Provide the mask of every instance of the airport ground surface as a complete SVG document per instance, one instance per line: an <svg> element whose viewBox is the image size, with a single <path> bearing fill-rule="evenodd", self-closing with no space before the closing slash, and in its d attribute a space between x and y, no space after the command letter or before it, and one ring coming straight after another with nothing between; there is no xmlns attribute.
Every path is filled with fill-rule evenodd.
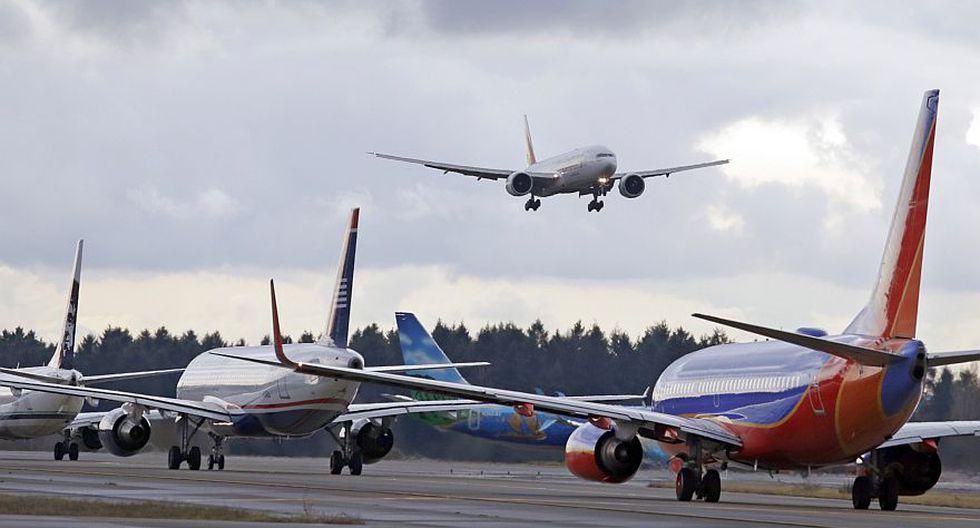
<svg viewBox="0 0 980 528"><path fill-rule="evenodd" d="M348 514L364 520L368 526L470 527L551 526L681 527L718 526L783 526L846 527L939 526L946 528L980 525L980 510L900 505L899 512L853 511L848 501L731 493L723 493L721 504L677 503L671 489L647 487L651 479L665 476L659 472L645 471L630 483L617 486L586 483L571 477L562 467L391 460L365 467L364 476L329 476L325 459L229 457L225 471L166 470L164 454L150 453L122 460L105 454L83 453L80 462L54 462L46 452L0 452L0 492L111 500L161 500L256 509L298 514L309 508L321 514ZM0 526L184 526L189 521L0 516ZM192 521L195 526L254 526L258 524Z"/></svg>

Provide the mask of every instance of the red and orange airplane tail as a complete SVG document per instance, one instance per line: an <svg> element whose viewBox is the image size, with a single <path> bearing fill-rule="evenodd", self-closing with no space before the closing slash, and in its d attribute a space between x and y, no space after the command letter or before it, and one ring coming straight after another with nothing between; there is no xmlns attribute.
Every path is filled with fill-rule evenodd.
<svg viewBox="0 0 980 528"><path fill-rule="evenodd" d="M845 333L871 336L915 338L922 261L939 95L939 90L929 90L924 95L898 199L875 286L868 304L856 317L846 329Z"/></svg>

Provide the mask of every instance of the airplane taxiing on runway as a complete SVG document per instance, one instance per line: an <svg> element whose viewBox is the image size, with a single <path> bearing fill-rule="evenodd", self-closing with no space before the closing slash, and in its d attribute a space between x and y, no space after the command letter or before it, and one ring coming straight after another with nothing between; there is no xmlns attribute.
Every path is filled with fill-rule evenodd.
<svg viewBox="0 0 980 528"><path fill-rule="evenodd" d="M663 176L679 172L724 164L730 160L722 160L690 165L639 171L617 172L617 156L607 147L596 145L579 148L539 161L535 155L527 122L525 115L524 124L527 166L523 169L503 169L461 165L438 161L418 159L373 152L369 153L380 158L423 165L427 167L483 179L495 180L504 179L506 191L513 196L530 196L525 205L525 210L537 210L541 203L539 198L560 194L592 195L593 199L588 203L588 210L598 212L603 208L604 202L599 198L605 196L617 183L620 194L627 198L638 198L645 190L645 178Z"/></svg>
<svg viewBox="0 0 980 528"><path fill-rule="evenodd" d="M485 404L462 410L416 414L414 417L442 430L452 431L481 439L539 447L555 448L565 446L568 439L584 422L558 414L536 411L532 408L513 407L504 405ZM396 313L396 320L404 363L408 365L452 363L450 359L412 313ZM427 371L423 370L409 372L410 376L465 384L469 383L456 368ZM595 402L636 400L646 403L651 394L652 386L645 393L634 395L596 395L576 398ZM645 441L643 445L647 460L661 463L666 462L668 458L657 441ZM397 395L389 396L397 401L443 399L447 397L414 390L412 397Z"/></svg>
<svg viewBox="0 0 980 528"><path fill-rule="evenodd" d="M7 379L25 379L67 386L81 386L142 378L179 372L184 369L175 369L86 376L74 369L74 348L79 299L83 243L80 239L77 244L61 334L53 354L47 365L35 367L7 368L0 367L0 377ZM58 433L79 416L85 401L83 397L0 386L0 439L21 439L36 438ZM79 446L69 434L65 439L56 443L54 447L54 459L61 460L66 456L71 460L78 460ZM90 433L82 440L88 443L95 441ZM97 416L101 413L81 413L81 415Z"/></svg>
<svg viewBox="0 0 980 528"><path fill-rule="evenodd" d="M363 464L380 460L391 450L394 439L389 425L394 417L412 412L449 410L470 407L475 403L458 401L353 403L360 384L343 379L327 379L295 373L258 364L227 360L211 351L200 354L189 363L178 381L176 398L55 384L47 380L0 378L0 385L28 393L74 399L80 409L82 398L121 402L122 406L106 413L89 413L72 422L67 429L92 437L91 432L98 433L93 448L104 446L116 456L131 456L146 446L154 429L176 428L177 444L170 447L167 466L176 470L186 461L189 469L200 469L202 460L200 447L191 444L195 436L207 434L212 444L207 466L224 469L223 440L228 437L305 437L325 428L333 434L342 448L332 454L330 468L335 475L347 466L352 474L361 474ZM353 209L346 233L326 331L317 343L283 344L277 325L275 329L276 347L309 364L318 364L380 372L403 372L413 370L487 365L482 362L444 365L392 366L365 367L362 355L347 347L359 210ZM224 353L255 358L272 358L272 346L217 348Z"/></svg>
<svg viewBox="0 0 980 528"><path fill-rule="evenodd" d="M394 386L480 401L587 418L588 423L578 428L567 441L565 460L569 471L586 480L613 483L627 481L637 472L644 456L638 436L660 441L677 458L676 495L682 502L697 497L709 502L718 502L721 492L720 470L732 465L769 470L808 470L816 467L851 464L858 460L858 474L852 485L853 507L865 510L876 497L882 510L895 510L900 495L920 495L935 486L941 474L939 443L943 437L980 436L980 421L946 422L908 422L922 395L927 368L980 360L980 350L932 353L915 337L921 269L939 96L936 89L924 95L878 277L869 302L842 334L831 337L822 331L804 328L789 332L697 314L701 318L767 337L772 341L717 345L693 352L670 364L655 384L651 409L638 408L337 366L313 364L289 357L277 346L278 363L265 362L296 373ZM266 361L243 356L243 361Z"/></svg>

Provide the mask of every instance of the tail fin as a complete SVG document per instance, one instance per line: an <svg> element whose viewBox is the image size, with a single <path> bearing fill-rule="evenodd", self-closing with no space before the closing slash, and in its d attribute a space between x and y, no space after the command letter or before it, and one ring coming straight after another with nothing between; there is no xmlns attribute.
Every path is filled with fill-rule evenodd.
<svg viewBox="0 0 980 528"><path fill-rule="evenodd" d="M897 203L875 286L868 304L857 316L844 332L873 336L915 338L922 259L939 97L939 90L930 90L924 95Z"/></svg>
<svg viewBox="0 0 980 528"><path fill-rule="evenodd" d="M80 280L80 276L83 246L83 240L79 239L77 243L72 275L69 285L66 307L61 335L55 351L47 366L57 368L72 369L74 365L74 351Z"/></svg>
<svg viewBox="0 0 980 528"><path fill-rule="evenodd" d="M350 310L354 280L354 270L359 214L359 208L353 208L351 213L347 229L343 241L336 282L325 334L320 339L321 343L330 344L340 347L347 347L348 341Z"/></svg>
<svg viewBox="0 0 980 528"><path fill-rule="evenodd" d="M444 364L452 362L419 322L414 314L397 312L395 316L399 332L399 339L404 362L407 365L432 364ZM412 376L424 377L437 380L464 384L468 383L456 368L445 368L447 369L413 371L406 374Z"/></svg>
<svg viewBox="0 0 980 528"><path fill-rule="evenodd" d="M524 128L526 147L526 161L528 166L532 165L536 163L536 157L534 151L528 124L527 116L525 113L524 118Z"/></svg>

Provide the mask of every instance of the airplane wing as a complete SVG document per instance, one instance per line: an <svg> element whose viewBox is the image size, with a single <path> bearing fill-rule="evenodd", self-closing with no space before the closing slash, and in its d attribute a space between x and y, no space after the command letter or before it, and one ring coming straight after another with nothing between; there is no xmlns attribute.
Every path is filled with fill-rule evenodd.
<svg viewBox="0 0 980 528"><path fill-rule="evenodd" d="M435 370L455 368L473 367L482 366L489 366L490 362L465 362L463 363L446 363L432 364L410 365L397 365L383 366L365 367L365 370L376 372L404 372L426 370Z"/></svg>
<svg viewBox="0 0 980 528"><path fill-rule="evenodd" d="M215 403L194 401L94 388L53 384L42 382L16 380L18 379L0 379L0 386L80 397L134 404L164 411L171 411L208 419L220 421L231 421L232 417L229 411Z"/></svg>
<svg viewBox="0 0 980 528"><path fill-rule="evenodd" d="M674 173L697 169L726 164L731 161L726 159L697 164L657 169L623 172L617 172L612 176L612 180L615 181L626 176L635 174L644 178L660 176L668 176Z"/></svg>
<svg viewBox="0 0 980 528"><path fill-rule="evenodd" d="M908 422L894 434L892 438L882 444L877 448L885 448L894 446L919 443L927 440L963 436L980 436L980 421L947 421L943 422Z"/></svg>
<svg viewBox="0 0 980 528"><path fill-rule="evenodd" d="M333 423L339 423L361 419L383 418L415 413L438 412L461 410L485 405L485 403L472 400L434 400L428 401L404 400L400 399L392 402L361 404L351 404L348 408L348 412L337 417Z"/></svg>
<svg viewBox="0 0 980 528"><path fill-rule="evenodd" d="M174 373L184 372L184 368L173 368L168 369L149 371L120 373L100 375L85 376L81 379L84 383L89 385L94 384L136 379Z"/></svg>
<svg viewBox="0 0 980 528"><path fill-rule="evenodd" d="M628 407L495 388L425 379L383 372L375 372L358 369L309 364L288 360L279 362L215 352L210 352L219 356L291 369L298 373L386 385L419 390L487 403L515 406L531 405L538 410L582 418L599 417L635 425L643 436L660 437L667 428L713 440L726 445L741 446L741 439L716 422L706 419L688 418L651 411L636 407Z"/></svg>
<svg viewBox="0 0 980 528"><path fill-rule="evenodd" d="M505 179L517 169L503 169L461 165L437 161L404 157L374 152L368 153L380 158L409 163L422 165L434 169L441 170L445 173L451 172L475 177L479 179L488 179L492 180ZM531 176L537 178L551 178L552 174L536 173L527 173Z"/></svg>

